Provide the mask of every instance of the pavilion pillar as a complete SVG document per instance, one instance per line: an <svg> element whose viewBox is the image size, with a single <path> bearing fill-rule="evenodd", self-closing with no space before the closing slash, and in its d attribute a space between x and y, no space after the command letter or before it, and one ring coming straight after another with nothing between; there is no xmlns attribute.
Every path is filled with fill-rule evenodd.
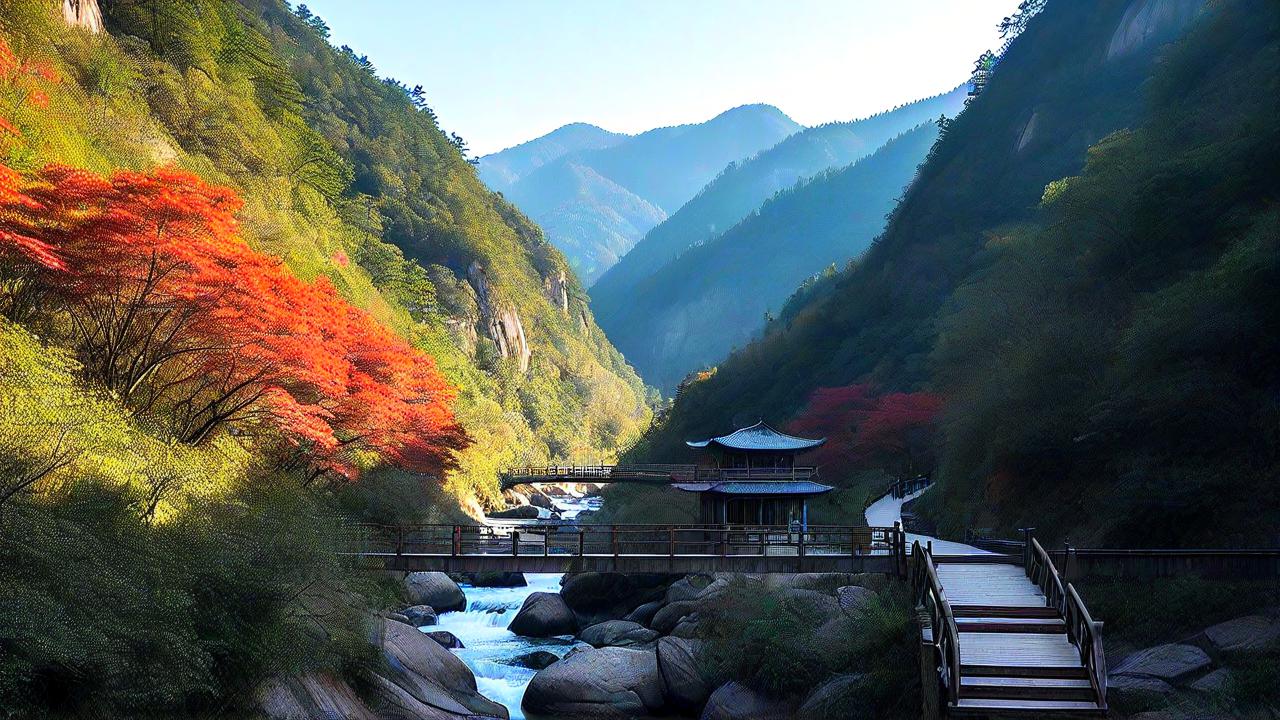
<svg viewBox="0 0 1280 720"><path fill-rule="evenodd" d="M807 533L807 498L801 497L802 515L802 533Z"/></svg>

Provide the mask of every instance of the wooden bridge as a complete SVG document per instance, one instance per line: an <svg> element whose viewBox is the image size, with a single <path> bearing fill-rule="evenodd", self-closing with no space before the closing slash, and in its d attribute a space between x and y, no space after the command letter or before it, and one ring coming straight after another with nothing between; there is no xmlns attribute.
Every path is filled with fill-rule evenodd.
<svg viewBox="0 0 1280 720"><path fill-rule="evenodd" d="M927 624L922 631L921 664L926 717L939 717L944 708L948 717L1022 716L1026 717L1097 716L1106 715L1106 671L1100 634L1101 624L1093 621L1074 586L1064 583L1049 556L1034 538L1028 538L1020 564L1015 557L1003 556L1004 562L972 562L990 556L934 557L930 547L914 543L911 554L913 598L927 615Z"/></svg>
<svg viewBox="0 0 1280 720"><path fill-rule="evenodd" d="M510 571L541 573L577 572L672 573L716 572L771 573L821 572L875 572L906 575L907 565L905 535L901 527L809 526L805 532L790 526L662 525L585 525L541 523L497 525L421 525L407 526L359 525L349 527L352 555L389 570L465 572Z"/></svg>
<svg viewBox="0 0 1280 720"><path fill-rule="evenodd" d="M701 467L691 464L631 464L627 465L554 465L513 468L502 471L499 478L501 488L505 490L521 484L576 482L581 483L631 483L663 485L675 482L812 480L818 475L815 467L757 468L715 468Z"/></svg>

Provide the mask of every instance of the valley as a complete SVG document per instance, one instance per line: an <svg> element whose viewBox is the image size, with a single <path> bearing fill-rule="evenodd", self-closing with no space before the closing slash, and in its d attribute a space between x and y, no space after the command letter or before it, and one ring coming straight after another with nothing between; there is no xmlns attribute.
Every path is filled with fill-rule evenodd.
<svg viewBox="0 0 1280 720"><path fill-rule="evenodd" d="M1104 717L1139 720L1273 717L1280 709L1280 293L1280 6L1269 0L976 0L972 3L510 4L231 0L11 0L0 16L0 719L507 720L762 720Z"/></svg>

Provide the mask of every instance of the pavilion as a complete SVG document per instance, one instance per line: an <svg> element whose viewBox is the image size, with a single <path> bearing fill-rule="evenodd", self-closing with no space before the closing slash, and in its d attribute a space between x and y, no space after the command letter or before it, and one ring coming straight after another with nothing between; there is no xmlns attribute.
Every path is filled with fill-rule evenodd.
<svg viewBox="0 0 1280 720"><path fill-rule="evenodd" d="M823 445L826 438L810 439L784 434L761 421L726 435L685 443L690 447L702 451L693 481L671 483L675 488L700 495L700 523L709 525L797 526L807 532L807 502L809 498L831 491L833 487L817 483L817 468L796 465L796 455Z"/></svg>

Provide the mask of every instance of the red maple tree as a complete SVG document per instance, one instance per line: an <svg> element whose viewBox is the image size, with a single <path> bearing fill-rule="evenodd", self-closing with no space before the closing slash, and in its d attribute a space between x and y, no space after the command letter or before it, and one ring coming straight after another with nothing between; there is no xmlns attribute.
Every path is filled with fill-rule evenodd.
<svg viewBox="0 0 1280 720"><path fill-rule="evenodd" d="M788 427L793 432L803 435L819 435L827 437L827 443L814 454L814 462L831 469L880 468L900 479L931 470L933 433L942 402L939 396L926 392L877 394L870 384L855 384L841 387L819 388L813 392L806 407Z"/></svg>
<svg viewBox="0 0 1280 720"><path fill-rule="evenodd" d="M253 250L239 236L235 215L242 203L234 192L172 167L145 172L117 171L109 177L57 164L26 175L0 163L0 291L11 319L54 308L64 314L86 375L140 415L166 421L175 438L198 444L231 427L247 440L268 445L288 464L305 465L311 478L330 471L350 478L374 455L409 470L437 474L453 463L454 454L470 442L450 409L455 393L431 358L347 303L325 278L308 283L296 277L278 260ZM0 82L14 82L14 73L28 72L0 39ZM0 128L15 135L19 131L6 121Z"/></svg>

